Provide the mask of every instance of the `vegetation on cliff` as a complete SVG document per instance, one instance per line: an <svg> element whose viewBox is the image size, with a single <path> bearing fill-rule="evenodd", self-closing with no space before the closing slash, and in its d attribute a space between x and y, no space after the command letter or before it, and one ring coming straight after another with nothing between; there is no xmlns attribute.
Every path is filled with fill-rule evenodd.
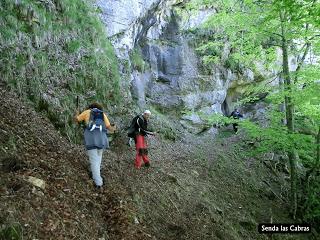
<svg viewBox="0 0 320 240"><path fill-rule="evenodd" d="M47 1L35 0L25 0L17 1L5 0L0 2L0 49L1 61L0 68L1 80L5 82L20 95L31 100L39 111L45 111L50 119L72 142L77 138L72 123L72 116L76 109L76 96L80 96L80 101L83 106L93 100L105 103L107 98L109 105L120 101L120 79L117 60L112 46L106 37L104 27L98 16L98 10L92 6L92 2L81 0L51 0Z"/></svg>

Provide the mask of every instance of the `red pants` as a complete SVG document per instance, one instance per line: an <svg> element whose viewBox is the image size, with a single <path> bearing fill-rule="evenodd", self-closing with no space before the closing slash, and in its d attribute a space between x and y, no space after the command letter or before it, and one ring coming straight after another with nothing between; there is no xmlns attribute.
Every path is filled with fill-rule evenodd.
<svg viewBox="0 0 320 240"><path fill-rule="evenodd" d="M143 160L144 164L149 163L149 160L147 154L147 144L146 144L144 136L140 135L137 135L135 139L136 153L135 166L136 168L140 168Z"/></svg>

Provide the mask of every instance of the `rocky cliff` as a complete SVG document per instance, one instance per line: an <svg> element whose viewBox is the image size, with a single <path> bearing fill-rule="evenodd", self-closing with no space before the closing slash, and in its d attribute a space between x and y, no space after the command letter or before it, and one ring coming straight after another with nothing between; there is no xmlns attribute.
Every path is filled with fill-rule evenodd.
<svg viewBox="0 0 320 240"><path fill-rule="evenodd" d="M103 102L114 121L121 127L127 126L131 116L146 107L159 113L172 113L163 115L159 122L166 122L169 114L179 123L174 128L182 125L193 132L202 129L199 111L205 114L216 113L229 113L234 104L250 84L262 78L248 69L239 70L229 59L230 50L226 42L221 53L221 61L210 65L205 65L201 55L197 49L201 46L203 39L215 37L214 32L202 32L196 29L211 15L215 13L215 9L205 9L190 12L182 0L125 0L109 1L95 0L93 8L91 1L61 0L52 0L35 2L23 1L14 2L7 0L0 3L2 21L0 31L0 53L3 58L3 63L0 67L1 79L20 95L32 101L36 109L45 113L58 129L72 141L79 141L79 137L72 121L73 114L77 107L78 98L80 111L92 101Z"/></svg>
<svg viewBox="0 0 320 240"><path fill-rule="evenodd" d="M193 30L206 21L207 17L216 11L212 9L206 9L196 12L190 12L185 7L185 1L171 0L137 0L133 1L123 0L108 2L97 0L96 4L100 10L100 15L106 27L107 37L111 39L112 43L116 50L116 54L121 61L122 89L127 97L126 101L133 101L141 108L152 106L161 112L174 112L179 118L184 126L190 129L190 123L194 125L201 124L201 118L194 112L201 112L205 114L216 113L229 113L234 104L241 95L248 84L261 79L248 69L242 71L241 74L222 63L215 64L209 67L209 71L205 71L201 59L196 50L197 42L202 38ZM228 48L225 47L224 57L228 58ZM206 33L207 36L215 33Z"/></svg>

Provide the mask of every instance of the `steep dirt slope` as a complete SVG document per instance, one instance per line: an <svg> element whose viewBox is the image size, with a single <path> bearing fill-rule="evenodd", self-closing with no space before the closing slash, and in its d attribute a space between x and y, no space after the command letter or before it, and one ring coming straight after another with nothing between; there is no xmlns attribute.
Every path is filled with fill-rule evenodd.
<svg viewBox="0 0 320 240"><path fill-rule="evenodd" d="M47 120L18 98L15 94L0 86L0 220L0 236L13 230L12 226L27 239L164 239L168 240L185 239L223 239L227 240L246 239L268 239L268 236L257 234L257 224L263 222L292 222L288 216L287 206L288 184L287 173L271 171L264 163L267 159L257 159L248 157L247 151L250 147L243 134L235 135L228 128L215 139L209 136L197 136L185 135L177 142L168 142L159 138L149 138L152 167L136 170L133 166L135 150L126 145L125 132L115 137L110 150L105 152L102 172L106 181L104 191L97 192L88 176L87 159L82 147L70 144L65 138L61 137ZM279 235L272 239L318 239L311 235ZM45 180L45 190L35 186L27 181L30 176Z"/></svg>
<svg viewBox="0 0 320 240"><path fill-rule="evenodd" d="M113 144L113 150L105 155L105 164L104 173L110 186L116 186L127 191L126 199L135 206L136 211L133 217L139 229L146 229L159 239L167 240L188 239L210 240L219 239L231 240L242 239L268 239L269 236L259 234L257 230L258 223L273 222L294 222L289 218L287 201L289 187L288 180L288 173L279 171L275 172L270 170L272 164L266 156L260 159L249 157L248 150L252 147L252 143L246 140L244 134L234 135L230 126L222 131L215 139L211 136L196 136L185 135L180 141L172 142L159 141L153 137L149 137L151 168L134 169L133 165L135 153L134 149L124 145L125 139L117 138ZM318 239L311 235L280 235L271 236L275 239Z"/></svg>
<svg viewBox="0 0 320 240"><path fill-rule="evenodd" d="M76 147L61 137L47 119L42 117L29 106L19 99L15 94L11 93L4 87L0 86L0 176L0 238L7 239L11 231L11 237L16 230L18 235L23 235L24 239L144 239L149 237L134 230L127 216L130 210L122 197L122 192L109 187L100 194L95 190L87 172L86 157L81 147ZM27 181L30 176L41 179L45 182L45 189L40 189Z"/></svg>

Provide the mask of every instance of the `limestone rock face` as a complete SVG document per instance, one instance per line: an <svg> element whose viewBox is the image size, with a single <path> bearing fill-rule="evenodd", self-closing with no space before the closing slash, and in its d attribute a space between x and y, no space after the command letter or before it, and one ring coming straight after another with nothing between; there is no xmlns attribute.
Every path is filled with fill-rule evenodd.
<svg viewBox="0 0 320 240"><path fill-rule="evenodd" d="M186 17L177 14L177 10L184 1L180 0L123 0L111 1L95 0L101 12L101 18L105 24L107 35L111 40L116 50L117 55L121 61L128 63L130 70L126 74L123 67L123 82L124 90L129 92L133 100L141 108L151 105L159 109L180 111L185 110L193 112L201 112L205 114L218 113L231 113L234 103L238 100L246 86L256 80L255 74L250 69L244 70L240 76L224 66L218 64L212 67L211 73L203 73L200 68L201 62L192 43L193 37L188 32L205 22L209 16L215 13L215 9L204 10ZM133 50L137 48L145 68L133 69L134 60L129 57ZM198 116L192 115L190 117L182 116L183 125L189 123L195 125L202 124ZM227 43L223 55L228 55L228 48Z"/></svg>
<svg viewBox="0 0 320 240"><path fill-rule="evenodd" d="M106 27L107 37L111 38L112 41L119 57L124 58L128 56L128 52L134 47L138 40L142 35L146 35L146 31L159 20L158 18L161 11L165 6L164 6L167 1L161 0L120 0L114 1L96 0L96 4L99 8L101 12L100 16Z"/></svg>

